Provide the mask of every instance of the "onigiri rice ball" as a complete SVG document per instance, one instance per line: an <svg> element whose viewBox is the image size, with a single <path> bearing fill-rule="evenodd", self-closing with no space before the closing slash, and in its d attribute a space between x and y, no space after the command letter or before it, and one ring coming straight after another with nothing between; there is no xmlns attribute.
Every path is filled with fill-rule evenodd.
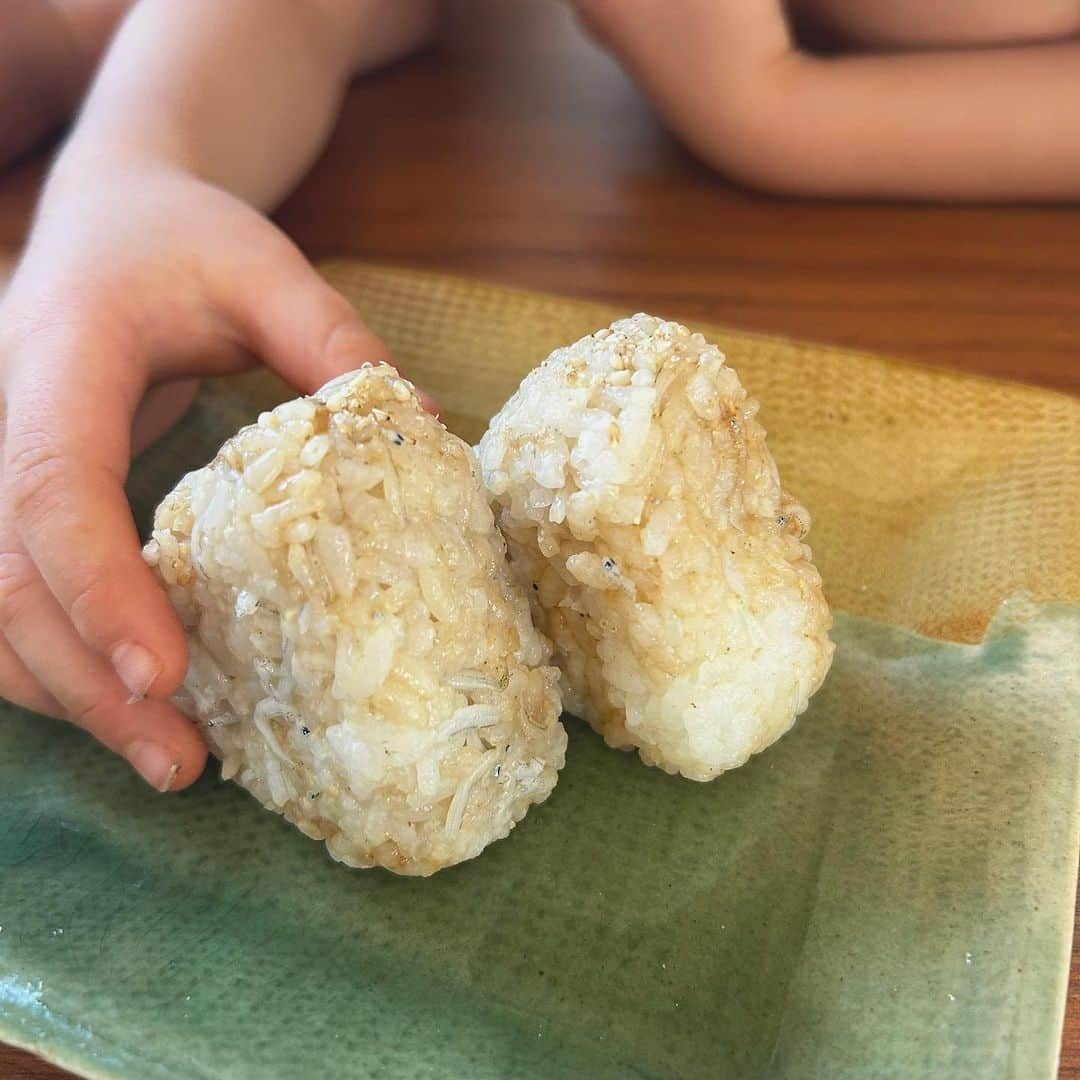
<svg viewBox="0 0 1080 1080"><path fill-rule="evenodd" d="M478 448L481 467L508 544L512 569L530 594L536 624L555 643L566 709L589 722L614 748L636 748L645 762L702 782L739 765L786 732L824 678L831 660L830 615L805 537L809 524L808 512L783 490L756 414L758 409L719 349L683 326L639 313L555 352L529 375L491 423Z"/></svg>
<svg viewBox="0 0 1080 1080"><path fill-rule="evenodd" d="M334 379L314 396L282 404L227 441L211 464L186 476L158 509L145 557L160 577L186 629L191 658L180 702L200 725L226 776L325 845L334 858L356 867L382 866L401 874L425 875L476 855L551 793L566 755L556 668L549 666L550 645L532 626L527 600L506 571L505 547L485 497L473 451L421 407L412 386L384 364Z"/></svg>

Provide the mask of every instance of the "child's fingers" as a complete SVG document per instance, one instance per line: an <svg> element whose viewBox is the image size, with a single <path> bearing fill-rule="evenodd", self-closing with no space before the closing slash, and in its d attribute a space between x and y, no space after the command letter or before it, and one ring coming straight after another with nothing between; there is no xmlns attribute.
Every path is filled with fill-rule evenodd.
<svg viewBox="0 0 1080 1080"><path fill-rule="evenodd" d="M45 715L62 718L65 713L54 697L43 690L39 682L28 670L4 638L0 636L0 697L5 699L23 708ZM0 575L0 596L3 596L4 582ZM0 568L1 576L5 572Z"/></svg>
<svg viewBox="0 0 1080 1080"><path fill-rule="evenodd" d="M177 617L142 558L140 543L122 487L129 463L131 419L141 391L136 358L84 325L77 333L43 331L26 336L8 363L3 482L4 508L32 562L80 635L95 652L109 660L131 694L165 696L177 688L187 668L186 641Z"/></svg>
<svg viewBox="0 0 1080 1080"><path fill-rule="evenodd" d="M158 384L148 391L137 409L132 425L131 445L133 455L137 455L177 422L191 405L197 392L199 383L197 379L178 379Z"/></svg>
<svg viewBox="0 0 1080 1080"><path fill-rule="evenodd" d="M244 273L231 273L223 284L227 315L241 330L251 350L301 392L310 393L334 377L368 363L384 362L397 366L387 345L366 326L346 299L321 278L300 251L282 235L276 233L270 256L257 266L247 266ZM420 390L425 407L436 413L435 401Z"/></svg>
<svg viewBox="0 0 1080 1080"><path fill-rule="evenodd" d="M188 785L199 775L205 762L206 749L192 723L170 704L147 700L132 702L130 693L104 659L88 648L38 574L34 565L7 524L12 520L5 506L0 517L0 633L22 670L8 668L0 676L13 676L13 685L2 684L3 691L35 708L53 698L58 708L43 711L60 712L126 759L153 786L163 791ZM27 699L29 687L23 671L35 680L45 697Z"/></svg>
<svg viewBox="0 0 1080 1080"><path fill-rule="evenodd" d="M300 251L284 235L274 232L260 262L244 266L242 273L230 266L221 283L227 315L241 331L252 351L296 388L308 394L335 376L369 362L392 361L387 346L365 326L349 303L316 273Z"/></svg>

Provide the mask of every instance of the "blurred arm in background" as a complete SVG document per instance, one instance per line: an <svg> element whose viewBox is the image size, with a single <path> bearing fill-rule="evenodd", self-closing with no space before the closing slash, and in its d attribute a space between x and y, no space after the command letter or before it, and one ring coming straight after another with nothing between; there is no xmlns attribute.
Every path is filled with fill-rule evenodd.
<svg viewBox="0 0 1080 1080"><path fill-rule="evenodd" d="M1017 4L1007 0L969 0L959 5L917 0L902 4L864 0L801 0L786 7L780 0L573 0L587 27L625 63L672 129L709 164L740 181L775 192L830 197L906 197L953 200L1072 200L1080 195L1080 127L1073 119L1080 92L1080 6L1056 0ZM797 47L791 23L810 27L836 51L814 55Z"/></svg>

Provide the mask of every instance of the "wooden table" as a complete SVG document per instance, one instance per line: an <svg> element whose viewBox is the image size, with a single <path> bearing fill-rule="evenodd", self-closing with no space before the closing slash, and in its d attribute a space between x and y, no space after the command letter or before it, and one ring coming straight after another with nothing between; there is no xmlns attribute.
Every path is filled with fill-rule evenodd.
<svg viewBox="0 0 1080 1080"><path fill-rule="evenodd" d="M553 291L610 300L624 306L882 351L926 363L1024 380L1080 392L1080 209L907 206L808 202L751 195L726 184L690 157L658 125L645 102L612 62L584 38L563 6L550 0L460 0L450 5L437 48L355 86L327 154L279 213L280 222L314 258L353 253L393 263L434 268ZM0 180L0 249L14 250L21 240L42 166L38 159ZM1060 1076L1080 1079L1080 988L1075 944ZM0 1045L0 1077L57 1078L68 1074L18 1050Z"/></svg>

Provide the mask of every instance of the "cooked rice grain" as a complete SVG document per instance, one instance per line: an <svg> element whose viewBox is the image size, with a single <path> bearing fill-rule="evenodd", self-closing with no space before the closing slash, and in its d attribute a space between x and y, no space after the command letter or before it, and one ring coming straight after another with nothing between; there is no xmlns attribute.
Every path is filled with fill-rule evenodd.
<svg viewBox="0 0 1080 1080"><path fill-rule="evenodd" d="M810 524L806 510L783 491L757 415L758 403L749 398L719 349L681 325L638 313L556 352L529 376L492 422L479 447L481 466L509 547L512 568L530 596L537 625L555 642L567 709L589 721L615 748L637 748L645 762L704 781L741 764L786 732L822 681L832 660L831 619L804 536Z"/></svg>
<svg viewBox="0 0 1080 1080"><path fill-rule="evenodd" d="M159 507L145 559L158 572L187 631L191 662L180 701L199 722L223 771L347 864L422 876L476 855L550 794L566 754L555 668L549 667L548 643L532 628L527 602L506 573L505 548L485 498L472 450L421 408L412 387L386 365L369 366L330 382L316 396L284 403L229 440L209 466L187 475Z"/></svg>

